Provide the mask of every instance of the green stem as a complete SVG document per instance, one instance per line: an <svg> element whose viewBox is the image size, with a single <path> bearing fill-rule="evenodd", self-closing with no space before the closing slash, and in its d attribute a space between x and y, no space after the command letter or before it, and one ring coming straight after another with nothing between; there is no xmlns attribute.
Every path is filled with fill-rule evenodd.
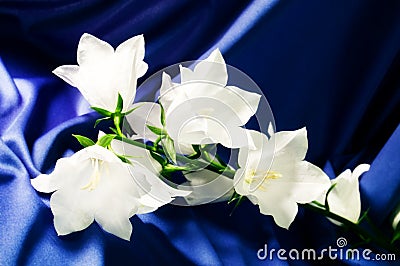
<svg viewBox="0 0 400 266"><path fill-rule="evenodd" d="M125 136L123 134L120 127L121 121L121 116L119 115L115 115L113 118L113 120L118 136L123 137Z"/></svg>
<svg viewBox="0 0 400 266"><path fill-rule="evenodd" d="M229 168L221 166L219 166L215 164L211 164L204 162L196 160L192 160L183 155L177 154L176 157L179 162L186 164L192 164L196 165L199 169L203 169L204 168L211 171L221 174L230 178L233 178L235 171ZM133 140L130 139L123 136L118 136L114 139L119 140L128 143L135 146L150 150L159 154L164 154L163 149L159 147L155 147Z"/></svg>
<svg viewBox="0 0 400 266"><path fill-rule="evenodd" d="M155 142L154 141L153 147L156 149L162 139L162 136L158 136L158 137Z"/></svg>
<svg viewBox="0 0 400 266"><path fill-rule="evenodd" d="M323 204L316 202L312 202L314 203L302 204L300 205L322 215L337 221L347 228L358 235L361 239L365 239L367 243L373 243L387 250L396 254L400 254L400 252L397 248L390 244L390 242L379 235L375 227L374 230L376 234L372 234L359 225L327 210ZM185 164L195 164L200 169L204 168L206 169L228 177L232 179L236 171L228 167L230 166L223 166L221 163L213 161L207 153L205 157L208 158L209 162L204 162L196 160L192 160L183 155L177 154L177 160ZM118 136L115 139L155 152L161 155L164 153L161 147L150 146L140 142L126 138L122 134ZM171 170L185 171L185 167L174 166L170 166ZM121 131L116 122L117 133ZM234 209L239 205L240 201L239 200Z"/></svg>
<svg viewBox="0 0 400 266"><path fill-rule="evenodd" d="M366 239L368 243L373 243L387 250L396 254L400 254L400 252L397 248L390 244L390 241L388 241L382 237L377 236L372 234L359 225L352 222L340 216L329 211L324 208L311 203L306 204L301 204L302 206L315 212L321 214L326 217L330 218L339 222L345 227L356 233L361 239Z"/></svg>
<svg viewBox="0 0 400 266"><path fill-rule="evenodd" d="M216 154L215 157L218 161L220 164L221 165L224 167L227 167L228 166L221 157L220 155Z"/></svg>
<svg viewBox="0 0 400 266"><path fill-rule="evenodd" d="M210 154L206 151L202 151L202 153L203 153L206 160L208 162L214 167L219 169L223 169L228 168L224 166L217 161L211 158Z"/></svg>
<svg viewBox="0 0 400 266"><path fill-rule="evenodd" d="M149 150L154 151L154 147L145 144L138 141L132 140L123 136L116 136L115 139L120 141L128 143L135 146Z"/></svg>
<svg viewBox="0 0 400 266"><path fill-rule="evenodd" d="M167 172L183 171L184 171L188 170L183 166L177 166L169 164L165 165L163 170Z"/></svg>
<svg viewBox="0 0 400 266"><path fill-rule="evenodd" d="M200 152L202 153L204 158L208 163L206 169L217 172L218 173L225 173L230 176L232 179L236 171L232 169L227 165L222 164L217 160L212 159L209 153L208 152L203 150L203 151ZM217 158L217 155L214 157Z"/></svg>

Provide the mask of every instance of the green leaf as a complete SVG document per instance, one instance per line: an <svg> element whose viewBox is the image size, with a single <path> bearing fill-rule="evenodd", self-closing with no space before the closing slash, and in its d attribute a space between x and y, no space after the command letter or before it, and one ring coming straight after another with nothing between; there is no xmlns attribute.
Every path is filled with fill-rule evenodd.
<svg viewBox="0 0 400 266"><path fill-rule="evenodd" d="M240 193L239 195L236 191L234 191L231 197L227 203L230 204L235 201L241 197Z"/></svg>
<svg viewBox="0 0 400 266"><path fill-rule="evenodd" d="M192 145L192 147L194 151L194 153L187 156L188 158L194 160L192 159L197 159L201 156L200 145Z"/></svg>
<svg viewBox="0 0 400 266"><path fill-rule="evenodd" d="M231 212L229 216L232 216L234 212L237 208L243 201L245 199L244 196L240 195L239 196L237 199L236 203ZM230 201L229 203L231 203Z"/></svg>
<svg viewBox="0 0 400 266"><path fill-rule="evenodd" d="M393 237L391 241L391 244L395 243L396 241L400 239L400 223L398 224L397 225L397 226L394 232Z"/></svg>
<svg viewBox="0 0 400 266"><path fill-rule="evenodd" d="M392 244L398 240L400 239L400 230L396 230L391 241Z"/></svg>
<svg viewBox="0 0 400 266"><path fill-rule="evenodd" d="M176 164L176 153L174 145L174 141L167 135L166 135L162 142L166 157L174 163Z"/></svg>
<svg viewBox="0 0 400 266"><path fill-rule="evenodd" d="M72 136L76 138L80 144L84 147L86 147L91 146L96 144L90 139L84 136L72 134Z"/></svg>
<svg viewBox="0 0 400 266"><path fill-rule="evenodd" d="M164 173L168 172L166 173L171 173L179 171L187 171L191 170L189 169L185 166L178 166L171 164L165 164L167 165L163 166L163 171Z"/></svg>
<svg viewBox="0 0 400 266"><path fill-rule="evenodd" d="M367 209L367 210L363 212L357 223L358 224L360 224L364 219L368 219L368 215L369 209Z"/></svg>
<svg viewBox="0 0 400 266"><path fill-rule="evenodd" d="M109 119L111 119L109 117L106 117L98 119L95 121L94 128L101 122Z"/></svg>
<svg viewBox="0 0 400 266"><path fill-rule="evenodd" d="M101 108L97 107L95 107L91 106L91 109L95 110L97 112L102 115L106 117L111 117L112 115L112 113L111 112Z"/></svg>
<svg viewBox="0 0 400 266"><path fill-rule="evenodd" d="M160 128L154 126L148 125L146 125L148 129L149 128L154 134L161 136L159 135L164 135L164 130Z"/></svg>
<svg viewBox="0 0 400 266"><path fill-rule="evenodd" d="M118 134L117 130L115 128L109 127L109 128L113 133Z"/></svg>
<svg viewBox="0 0 400 266"><path fill-rule="evenodd" d="M97 142L97 144L103 147L107 147L111 142L117 135L115 134L107 134L100 138Z"/></svg>
<svg viewBox="0 0 400 266"><path fill-rule="evenodd" d="M325 201L325 207L328 212L330 208L329 209L328 196L332 190L333 190L336 185L336 183L335 183L333 184L332 184L330 188L328 190L326 194Z"/></svg>
<svg viewBox="0 0 400 266"><path fill-rule="evenodd" d="M118 97L117 106L115 110L115 113L121 113L121 112L123 108L123 100L121 95L119 94L121 93L118 93Z"/></svg>
<svg viewBox="0 0 400 266"><path fill-rule="evenodd" d="M159 163L163 166L164 166L169 162L166 159L157 153L153 152L155 151L150 151L150 155Z"/></svg>
<svg viewBox="0 0 400 266"><path fill-rule="evenodd" d="M201 153L200 149L200 145L192 145L193 150L197 153Z"/></svg>
<svg viewBox="0 0 400 266"><path fill-rule="evenodd" d="M131 164L131 162L127 157L122 155L116 154L119 159L123 162L126 163Z"/></svg>
<svg viewBox="0 0 400 266"><path fill-rule="evenodd" d="M143 105L138 105L140 106L136 106L136 107L131 109L124 113L122 114L125 116L131 113L142 106Z"/></svg>

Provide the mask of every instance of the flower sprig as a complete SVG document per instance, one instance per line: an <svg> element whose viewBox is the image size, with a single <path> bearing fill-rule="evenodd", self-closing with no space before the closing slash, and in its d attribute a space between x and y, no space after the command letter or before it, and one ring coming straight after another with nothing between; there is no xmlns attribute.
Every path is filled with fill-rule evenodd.
<svg viewBox="0 0 400 266"><path fill-rule="evenodd" d="M31 181L34 188L40 192L51 193L50 206L54 216L54 225L59 236L82 230L95 221L106 231L129 241L132 231L129 218L136 214L151 212L168 203L183 202L189 206L219 201L235 202L235 209L245 198L259 207L261 214L271 215L278 226L288 229L298 213L298 208L303 207L321 214L337 225L351 230L365 244L371 244L398 253L398 240L400 236L397 215L395 229L391 240L378 232L365 211L362 215L358 178L370 168L364 163L352 171L348 170L332 180L317 166L305 160L308 144L306 128L293 131L275 132L271 122L266 133L243 127L257 111L262 95L229 85L227 66L218 48L206 59L199 62L191 69L180 65L180 84L164 72L161 79L160 94L157 103L143 102L134 103L137 81L147 70L147 65L144 61L144 39L142 35L136 36L119 45L115 50L107 43L89 34L83 34L78 46L78 66L61 66L53 72L79 90L94 110L102 116L94 123L95 128L102 121L111 120L113 124L108 134L100 132L96 142L82 135L73 135L84 148L70 157L58 159L53 173L41 175ZM237 160L233 163L224 161L215 149L216 145L238 150ZM179 183L175 177L179 174L185 180Z"/></svg>

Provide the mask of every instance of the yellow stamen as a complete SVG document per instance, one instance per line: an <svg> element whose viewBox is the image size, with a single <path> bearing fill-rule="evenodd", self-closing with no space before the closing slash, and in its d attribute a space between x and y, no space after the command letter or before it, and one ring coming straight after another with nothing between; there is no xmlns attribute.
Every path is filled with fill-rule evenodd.
<svg viewBox="0 0 400 266"><path fill-rule="evenodd" d="M87 184L80 189L84 190L88 189L89 191L93 191L97 187L100 180L100 171L99 166L101 169L103 162L104 161L100 161L99 163L99 159L96 159L92 158L91 160L92 166L94 169L92 174L89 180L88 184ZM100 163L100 167L99 165Z"/></svg>
<svg viewBox="0 0 400 266"><path fill-rule="evenodd" d="M281 178L282 176L283 175L275 171L267 171L266 174L257 174L257 171L253 169L247 172L244 181L249 185L257 181L259 181L259 186L255 189L259 189L263 191L266 191L266 189L265 185L267 184L268 180Z"/></svg>
<svg viewBox="0 0 400 266"><path fill-rule="evenodd" d="M247 172L245 176L245 181L247 184L251 184L252 183L257 179L259 178L255 177L256 173L256 171L254 170L250 170L252 171Z"/></svg>
<svg viewBox="0 0 400 266"><path fill-rule="evenodd" d="M279 173L274 171L268 171L266 177L265 175L265 179L277 179L282 177L282 174Z"/></svg>

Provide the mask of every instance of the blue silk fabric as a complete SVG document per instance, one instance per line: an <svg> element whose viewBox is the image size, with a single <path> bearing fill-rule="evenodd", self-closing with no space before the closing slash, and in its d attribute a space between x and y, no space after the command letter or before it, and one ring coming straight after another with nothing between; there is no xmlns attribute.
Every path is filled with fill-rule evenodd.
<svg viewBox="0 0 400 266"><path fill-rule="evenodd" d="M134 216L131 220L134 228L130 243L104 232L96 223L81 232L59 237L54 230L48 195L36 193L29 181L41 173L51 173L58 158L71 155L81 148L70 134L77 133L96 138L97 130L92 127L96 118L78 92L51 73L57 66L76 63L76 49L81 34L87 32L107 41L115 46L132 36L143 33L146 41L146 60L150 67L142 82L153 73L171 64L201 58L213 49L219 47L228 63L249 75L263 91L272 107L278 130L292 130L307 126L309 145L307 159L325 169L331 177L362 163L371 163L371 169L360 180L363 210L369 209L370 217L382 230L390 232L390 214L399 202L400 174L400 0L309 1L282 0L278 1L125 1L0 1L0 232L0 265L259 265L267 263L274 265L316 265L322 261L264 261L257 259L257 251L267 243L269 249L292 249L336 247L337 237L345 237L349 243L356 242L351 233L341 230L323 217L301 208L289 230L278 228L271 217L261 215L257 207L246 201L230 216L231 207L224 203L192 207L165 206L150 214ZM332 261L327 258L322 263L334 265L376 265L373 261ZM138 91L137 100L154 98L145 91Z"/></svg>

